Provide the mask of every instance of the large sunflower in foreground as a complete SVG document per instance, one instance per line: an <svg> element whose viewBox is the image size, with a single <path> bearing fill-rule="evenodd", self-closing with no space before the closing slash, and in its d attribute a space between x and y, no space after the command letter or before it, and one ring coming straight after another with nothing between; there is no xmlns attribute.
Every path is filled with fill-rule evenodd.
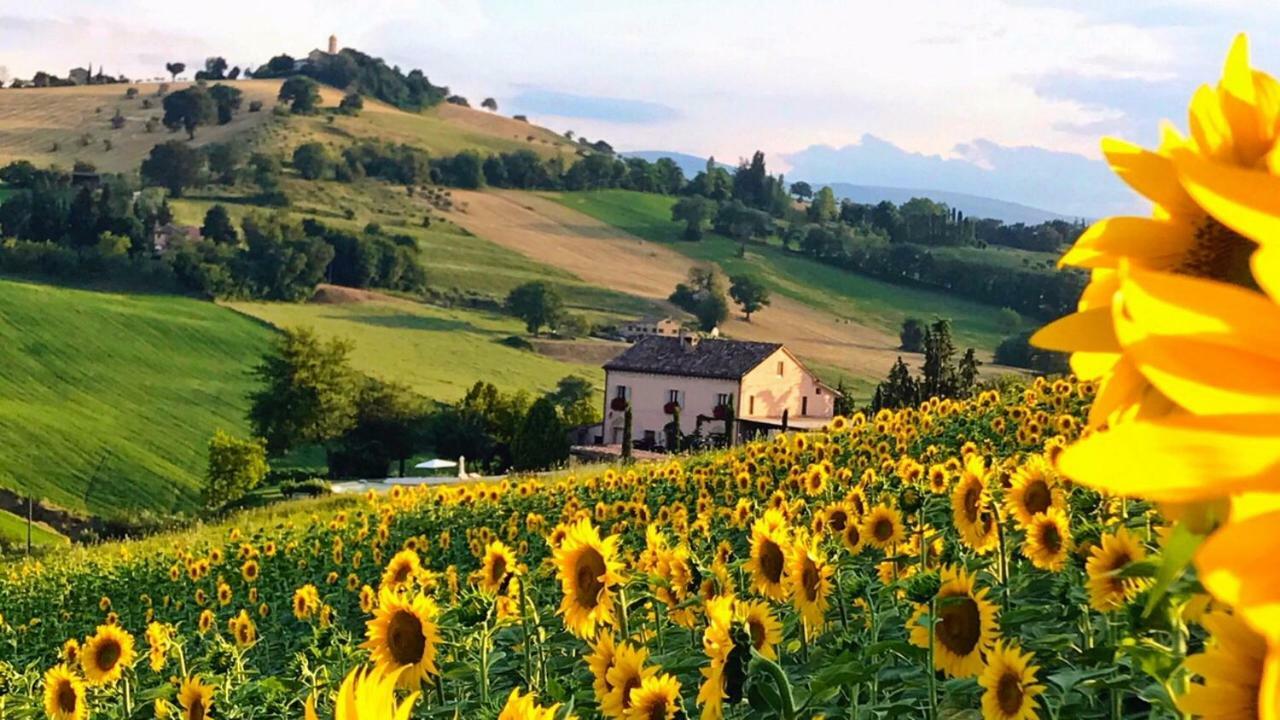
<svg viewBox="0 0 1280 720"><path fill-rule="evenodd" d="M1248 264L1254 250L1280 240L1276 234L1251 233L1256 215L1222 200L1223 191L1242 190L1252 198L1265 198L1266 185L1280 175L1280 155L1276 142L1280 129L1280 82L1250 67L1246 36L1240 35L1233 41L1218 88L1202 87L1195 94L1189 108L1190 139L1166 126L1159 149L1153 152L1116 140L1103 141L1103 152L1116 174L1155 205L1151 218L1115 217L1098 222L1082 235L1060 262L1092 270L1092 281L1082 295L1078 312L1048 325L1032 338L1034 345L1073 353L1072 368L1080 378L1102 382L1089 415L1092 426L1136 418L1166 416L1175 406L1153 385L1140 360L1119 342L1113 300L1119 287L1117 270L1127 265L1137 270L1165 272L1252 287Z"/></svg>
<svg viewBox="0 0 1280 720"><path fill-rule="evenodd" d="M371 659L379 670L386 674L398 673L398 686L416 691L427 674L438 674L435 660L441 639L436 622L438 612L435 602L426 596L419 594L411 598L389 590L383 590L374 618L367 622L367 641L360 646L371 651Z"/></svg>
<svg viewBox="0 0 1280 720"><path fill-rule="evenodd" d="M116 682L127 667L131 666L135 658L134 637L116 625L100 625L95 634L87 639L82 648L79 656L82 670L87 681L94 685L108 684Z"/></svg>
<svg viewBox="0 0 1280 720"><path fill-rule="evenodd" d="M755 521L751 530L750 552L747 567L751 574L751 586L757 592L776 601L786 600L787 587L783 584L789 540L786 523L781 514L775 510L768 510L763 516Z"/></svg>
<svg viewBox="0 0 1280 720"><path fill-rule="evenodd" d="M753 648L763 656L772 660L777 660L776 648L782 641L782 624L773 614L769 605L764 601L755 600L751 601L739 601L736 606L736 613L746 627L750 636Z"/></svg>
<svg viewBox="0 0 1280 720"><path fill-rule="evenodd" d="M601 712L608 717L620 720L625 717L632 704L632 693L639 688L645 680L657 672L657 668L644 666L648 656L648 649L636 647L625 641L616 646L613 662L606 674L609 690L601 702Z"/></svg>
<svg viewBox="0 0 1280 720"><path fill-rule="evenodd" d="M1275 681L1264 683L1264 672L1269 672L1274 679L1280 668L1266 669L1267 646L1264 638L1250 629L1240 618L1224 612L1211 612L1202 617L1202 624L1212 635L1203 652L1187 657L1185 667L1202 681L1190 685L1186 692L1175 700L1179 710L1189 715L1237 720L1251 720L1267 716L1260 713L1263 708L1272 708L1272 714L1280 707L1280 689Z"/></svg>
<svg viewBox="0 0 1280 720"><path fill-rule="evenodd" d="M811 637L823 628L831 590L833 570L815 539L800 537L793 543L787 567L786 577L792 602L803 619L806 631Z"/></svg>
<svg viewBox="0 0 1280 720"><path fill-rule="evenodd" d="M393 556L386 566L381 581L381 587L396 590L404 588L420 573L422 568L420 558L417 552L411 549L404 549Z"/></svg>
<svg viewBox="0 0 1280 720"><path fill-rule="evenodd" d="M177 699L182 711L182 720L205 720L213 703L214 686L203 684L196 675L184 679L179 688Z"/></svg>
<svg viewBox="0 0 1280 720"><path fill-rule="evenodd" d="M677 720L683 717L679 680L665 673L659 676L648 677L639 688L633 691L631 697L631 705L625 716L625 720Z"/></svg>
<svg viewBox="0 0 1280 720"><path fill-rule="evenodd" d="M617 535L602 539L589 520L584 519L571 526L562 542L552 553L563 593L560 609L566 628L579 637L588 638L593 636L597 625L613 623L614 617L613 588L622 582L622 563L617 560Z"/></svg>
<svg viewBox="0 0 1280 720"><path fill-rule="evenodd" d="M1030 653L1023 653L1016 644L999 641L988 654L987 664L978 679L978 683L984 690L981 700L984 720L1036 720L1039 702L1034 698L1045 690L1044 686L1036 683L1035 676L1038 668L1032 664L1033 658Z"/></svg>
<svg viewBox="0 0 1280 720"><path fill-rule="evenodd" d="M397 672L389 673L377 668L357 667L348 674L341 685L335 704L334 720L408 720L418 696L416 692L411 694L400 703L396 701ZM305 709L305 720L319 720L315 710L315 697L308 698Z"/></svg>
<svg viewBox="0 0 1280 720"><path fill-rule="evenodd" d="M516 558L512 550L499 540L494 540L486 547L481 569L480 586L487 593L493 595L502 590L504 581L508 574L516 572Z"/></svg>
<svg viewBox="0 0 1280 720"><path fill-rule="evenodd" d="M937 603L937 622L935 628L935 667L951 677L976 677L983 669L983 654L988 652L998 635L997 607L986 599L988 592L986 588L976 589L973 576L962 568L944 567L941 572L941 585L935 596ZM929 606L919 605L909 623L910 641L917 646L924 648L929 647L928 629L921 621Z"/></svg>
<svg viewBox="0 0 1280 720"><path fill-rule="evenodd" d="M1090 558L1086 561L1087 585L1091 607L1100 612L1107 612L1121 608L1136 596L1146 584L1143 579L1120 577L1118 573L1134 563L1144 561L1146 552L1139 539L1122 526L1113 534L1108 532L1102 536L1098 545L1092 548Z"/></svg>
<svg viewBox="0 0 1280 720"><path fill-rule="evenodd" d="M85 720L88 715L88 709L85 703L85 684L65 665L58 665L48 670L44 676L44 707L47 717L51 720Z"/></svg>

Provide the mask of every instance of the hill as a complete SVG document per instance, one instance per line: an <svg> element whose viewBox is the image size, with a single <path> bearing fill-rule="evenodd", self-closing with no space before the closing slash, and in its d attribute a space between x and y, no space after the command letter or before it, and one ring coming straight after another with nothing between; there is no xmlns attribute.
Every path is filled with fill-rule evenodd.
<svg viewBox="0 0 1280 720"><path fill-rule="evenodd" d="M163 511L191 510L195 508L208 438L217 427L240 433L246 432L247 395L251 382L245 370L266 347L272 332L261 324L210 303L165 295L133 295L60 288L0 279L0 423L0 486L48 499L68 508L106 515L149 509Z"/></svg>
<svg viewBox="0 0 1280 720"><path fill-rule="evenodd" d="M576 152L577 146L550 130L492 113L444 103L419 112L409 112L369 98L359 116L300 116L272 114L282 80L275 79L222 81L244 92L243 108L228 124L197 128L194 146L236 139L288 153L300 143L319 139L339 147L363 139L404 143L441 155L469 148L498 152L529 148L544 155ZM69 168L77 159L90 162L105 172L133 172L156 144L185 135L171 133L161 126L147 133L146 120L163 116L160 82L47 88L6 89L0 92L0 165L23 158L39 165L57 165ZM321 85L322 108L335 108L342 98L342 91ZM110 120L118 110L125 119L124 127L113 130ZM246 110L252 100L264 103L259 113ZM191 86L188 82L167 83L170 91ZM137 97L126 98L126 88L138 89Z"/></svg>

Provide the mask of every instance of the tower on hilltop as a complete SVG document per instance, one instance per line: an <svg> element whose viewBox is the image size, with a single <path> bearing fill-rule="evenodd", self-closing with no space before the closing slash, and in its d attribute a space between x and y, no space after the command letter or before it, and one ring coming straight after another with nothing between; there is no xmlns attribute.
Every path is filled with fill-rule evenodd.
<svg viewBox="0 0 1280 720"><path fill-rule="evenodd" d="M336 54L338 50L338 45L337 38L335 34L330 34L328 41L328 54Z"/></svg>

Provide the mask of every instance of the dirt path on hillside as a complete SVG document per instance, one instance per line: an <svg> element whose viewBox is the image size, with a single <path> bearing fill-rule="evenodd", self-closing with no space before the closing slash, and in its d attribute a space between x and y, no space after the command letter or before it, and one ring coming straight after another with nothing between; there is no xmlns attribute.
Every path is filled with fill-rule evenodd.
<svg viewBox="0 0 1280 720"><path fill-rule="evenodd" d="M481 237L521 253L536 261L569 271L588 283L648 298L665 299L677 283L683 281L694 261L671 249L641 239L553 201L532 194L507 191L468 192L453 191L459 209L449 216L454 222ZM882 379L900 354L897 338L879 329L841 319L775 293L772 304L747 324L736 315L721 327L727 336L741 339L782 342L805 360L846 370L853 376L870 379Z"/></svg>

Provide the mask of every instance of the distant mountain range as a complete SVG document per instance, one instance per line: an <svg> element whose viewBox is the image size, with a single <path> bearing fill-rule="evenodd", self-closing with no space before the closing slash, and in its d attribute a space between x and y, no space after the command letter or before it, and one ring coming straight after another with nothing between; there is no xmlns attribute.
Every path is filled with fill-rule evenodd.
<svg viewBox="0 0 1280 720"><path fill-rule="evenodd" d="M872 204L887 200L898 205L916 197L925 197L957 209L972 217L998 219L1008 224L1017 223L1035 224L1052 220L1072 220L1072 216L1018 203L978 195L935 189L854 184L841 182L828 183L837 197L865 204ZM707 159L686 153L659 151L636 151L620 153L626 157L642 158L651 162L664 157L670 158L678 164L688 178L705 169ZM731 171L734 166L726 163L716 162L720 166ZM815 183L815 190L823 185ZM787 178L791 182L799 178Z"/></svg>

